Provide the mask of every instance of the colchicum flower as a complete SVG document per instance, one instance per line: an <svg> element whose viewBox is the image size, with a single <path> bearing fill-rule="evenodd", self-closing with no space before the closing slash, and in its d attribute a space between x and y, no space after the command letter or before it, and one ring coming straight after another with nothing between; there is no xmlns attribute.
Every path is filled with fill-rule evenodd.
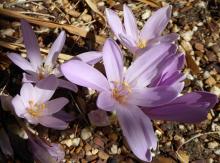
<svg viewBox="0 0 220 163"><path fill-rule="evenodd" d="M163 43L165 42L170 43L174 41L178 38L178 35L174 33L169 34L162 36L161 35L161 34L165 28L168 23L171 16L171 11L172 7L168 5L158 10L148 19L143 28L140 32L137 26L135 17L130 8L129 8L125 5L123 6L124 16L124 26L122 23L120 19L116 13L112 10L110 9L106 9L106 15L108 23L112 30L115 35L122 44L127 47L130 51L136 55L140 55L142 54L148 49L152 46L159 43Z"/></svg>
<svg viewBox="0 0 220 163"><path fill-rule="evenodd" d="M63 76L61 72L60 71L60 66L57 62L57 58L63 47L65 42L66 36L65 32L63 31L61 32L53 44L50 50L49 51L48 55L44 60L42 57L40 53L40 49L37 42L37 39L31 27L27 22L22 20L21 22L21 26L25 47L27 51L27 57L29 61L23 58L18 54L13 53L9 53L8 56L15 64L26 72L28 72L23 74L23 82L27 82L36 83L36 82L45 78L52 74L56 76L58 78ZM94 56L92 52L87 52L77 56L77 58L78 58L86 62L93 64L97 62L101 59L101 54L95 54ZM59 87L67 88L76 92L77 90L77 86L65 80L61 79L57 79L59 83Z"/></svg>
<svg viewBox="0 0 220 163"><path fill-rule="evenodd" d="M68 127L68 124L60 119L56 118L53 114L58 112L59 111L68 103L68 99L67 99L63 97L57 98L49 101L49 100L53 95L56 89L58 84L55 76L50 76L40 81L34 86L30 83L24 83L20 91L20 95L16 95L12 100L12 104L16 113L18 117L25 118L29 123L33 124L37 124L39 123L44 126L60 130L64 129Z"/></svg>
<svg viewBox="0 0 220 163"><path fill-rule="evenodd" d="M61 65L61 71L67 79L76 84L97 90L99 94L97 101L97 106L101 109L108 111L116 111L120 125L130 147L136 156L142 160L147 161L151 161L151 149L156 149L157 144L157 140L155 136L151 121L143 112L140 107L154 107L167 104L174 100L182 90L184 85L182 81L183 77L179 76L179 82L175 82L170 85L157 86L153 87L150 86L151 82L157 77L157 74L161 74L166 67L175 59L177 58L176 51L176 46L172 44L159 44L154 46L147 51L133 62L126 72L123 72L123 56L117 44L113 40L109 39L105 42L103 49L103 63L105 68L107 80L104 75L86 63L76 60L70 61ZM71 71L74 70L81 70L79 71Z"/></svg>
<svg viewBox="0 0 220 163"><path fill-rule="evenodd" d="M178 97L174 99L174 100L167 104L155 107L143 107L142 109L150 119L155 120L164 120L181 122L186 123L197 123L202 121L206 119L207 117L208 111L215 106L218 101L218 100L217 96L208 92L201 91L198 91L189 93L186 94ZM152 81L150 85L155 87L156 86L167 86L172 85L175 83L181 82L183 80L181 70L183 68L184 60L184 55L179 55L174 59L173 59L171 63L164 68L162 72L153 80Z"/></svg>
<svg viewBox="0 0 220 163"><path fill-rule="evenodd" d="M29 133L28 136L29 137L28 142L30 146L29 147L31 152L32 152L34 159L40 162L41 163L59 163L64 159L65 153L61 146L61 145L54 143L45 143L44 141L37 137Z"/></svg>

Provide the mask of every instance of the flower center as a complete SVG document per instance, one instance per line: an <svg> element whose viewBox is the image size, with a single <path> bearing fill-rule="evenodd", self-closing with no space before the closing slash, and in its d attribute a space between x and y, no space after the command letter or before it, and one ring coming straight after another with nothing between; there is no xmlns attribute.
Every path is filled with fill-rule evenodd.
<svg viewBox="0 0 220 163"><path fill-rule="evenodd" d="M44 63L42 66L38 68L38 76L39 80L43 79L49 75L52 74L53 70L53 67L52 67L48 65L44 65Z"/></svg>
<svg viewBox="0 0 220 163"><path fill-rule="evenodd" d="M121 104L127 103L126 102L128 97L131 92L131 88L128 83L124 82L120 83L116 81L113 82L114 88L112 90L112 97Z"/></svg>
<svg viewBox="0 0 220 163"><path fill-rule="evenodd" d="M138 39L137 43L137 47L140 48L145 48L147 45L147 40L142 39Z"/></svg>
<svg viewBox="0 0 220 163"><path fill-rule="evenodd" d="M27 112L33 117L39 117L42 113L45 108L45 104L44 103L42 104L35 104L33 100L30 100L28 101L29 105L29 109L28 107Z"/></svg>

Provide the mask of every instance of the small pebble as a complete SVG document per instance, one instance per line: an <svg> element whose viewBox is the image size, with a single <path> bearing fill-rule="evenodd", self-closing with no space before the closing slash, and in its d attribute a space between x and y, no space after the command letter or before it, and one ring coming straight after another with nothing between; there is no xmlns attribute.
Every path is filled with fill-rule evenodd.
<svg viewBox="0 0 220 163"><path fill-rule="evenodd" d="M72 141L73 146L77 147L78 145L79 147L80 142L80 138L74 138Z"/></svg>
<svg viewBox="0 0 220 163"><path fill-rule="evenodd" d="M151 11L149 10L145 10L145 11L142 15L141 17L143 21L144 20L145 20L150 17L151 13Z"/></svg>
<svg viewBox="0 0 220 163"><path fill-rule="evenodd" d="M209 142L208 145L209 150L210 149L214 149L219 146L219 143L215 141L211 142Z"/></svg>
<svg viewBox="0 0 220 163"><path fill-rule="evenodd" d="M82 129L81 133L81 137L84 141L85 140L89 139L92 135L91 131L89 130L91 129L85 128L83 129Z"/></svg>
<svg viewBox="0 0 220 163"><path fill-rule="evenodd" d="M99 151L98 153L98 157L104 160L107 160L109 157L109 155L103 151Z"/></svg>
<svg viewBox="0 0 220 163"><path fill-rule="evenodd" d="M184 37L182 38L186 41L191 41L193 35L193 31L186 31L186 32L179 34L182 36L180 37Z"/></svg>
<svg viewBox="0 0 220 163"><path fill-rule="evenodd" d="M113 144L111 148L111 153L113 154L117 154L118 150L118 149L117 145L115 145Z"/></svg>

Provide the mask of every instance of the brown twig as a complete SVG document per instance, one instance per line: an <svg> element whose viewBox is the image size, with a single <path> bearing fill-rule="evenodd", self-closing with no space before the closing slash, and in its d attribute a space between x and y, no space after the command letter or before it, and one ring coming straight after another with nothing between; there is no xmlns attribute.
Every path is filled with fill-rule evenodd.
<svg viewBox="0 0 220 163"><path fill-rule="evenodd" d="M32 17L19 13L19 12L7 9L0 8L0 15L2 15L14 18L20 19L24 19L30 23L46 27L51 28L59 28L63 29L72 34L80 36L85 38L87 35L88 33L89 32L84 29L80 27L77 27L72 25L60 24L45 20L40 19L38 18ZM95 35L95 41L100 44L103 44L105 40L105 37L99 36L100 35Z"/></svg>
<svg viewBox="0 0 220 163"><path fill-rule="evenodd" d="M0 41L0 46L11 50L22 52L26 53L26 50L23 44L13 43L2 41ZM60 59L64 61L69 60L74 57L72 56L67 54L61 53L60 53L58 57ZM40 51L44 54L48 54L49 50L47 49L40 48Z"/></svg>

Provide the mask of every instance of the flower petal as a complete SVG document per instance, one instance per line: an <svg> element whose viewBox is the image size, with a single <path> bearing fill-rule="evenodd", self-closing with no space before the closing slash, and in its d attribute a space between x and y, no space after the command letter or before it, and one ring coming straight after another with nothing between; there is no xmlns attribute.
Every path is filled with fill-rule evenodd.
<svg viewBox="0 0 220 163"><path fill-rule="evenodd" d="M150 108L143 108L143 110L151 119L160 120L176 121L180 122L189 123L197 123L202 121L206 119L208 111L214 107L218 101L217 96L213 94L206 92L192 92L177 98L170 103L166 105L158 107Z"/></svg>
<svg viewBox="0 0 220 163"><path fill-rule="evenodd" d="M39 117L39 123L44 126L47 127L59 130L63 130L67 128L68 127L68 123L65 122L52 116L41 116L43 117Z"/></svg>
<svg viewBox="0 0 220 163"><path fill-rule="evenodd" d="M33 75L35 74L30 74L32 75L25 73L23 73L23 75L22 82L25 83L34 83L38 81L37 76L37 74Z"/></svg>
<svg viewBox="0 0 220 163"><path fill-rule="evenodd" d="M119 34L125 34L125 30L119 17L113 10L107 8L105 11L107 20L110 27L113 32L120 41Z"/></svg>
<svg viewBox="0 0 220 163"><path fill-rule="evenodd" d="M21 88L20 93L21 99L22 97L23 105L24 103L25 107L29 107L29 102L30 100L34 101L35 99L35 90L32 84L30 83L24 83Z"/></svg>
<svg viewBox="0 0 220 163"><path fill-rule="evenodd" d="M42 113L43 116L50 115L51 115L61 110L69 101L67 98L61 97L59 98L58 98L48 101L45 103L46 107Z"/></svg>
<svg viewBox="0 0 220 163"><path fill-rule="evenodd" d="M161 66L162 66L164 61L164 58L171 56L169 55L174 55L169 51L174 51L172 50L177 48L176 47L175 45L167 44L160 44L156 46L154 46L148 50L143 54L136 59L131 65L128 69L125 76L125 80L131 85L139 85L144 87L149 84L154 77L154 76L158 74L159 73L157 72L162 70L158 67Z"/></svg>
<svg viewBox="0 0 220 163"><path fill-rule="evenodd" d="M103 55L102 52L91 51L89 52L82 53L76 56L76 58L78 58L84 62L88 64L93 65L100 61L101 60Z"/></svg>
<svg viewBox="0 0 220 163"><path fill-rule="evenodd" d="M129 105L125 106L119 105L116 112L118 116L118 119L124 135L133 153L141 160L150 162L152 159L151 152L151 148L156 149L157 144L157 140L150 120L137 106L133 105Z"/></svg>
<svg viewBox="0 0 220 163"><path fill-rule="evenodd" d="M161 87L144 88L136 89L132 89L132 92L129 97L128 102L128 103L133 104L140 106L146 106L150 107L163 105L168 103L178 96L179 92L179 91L176 87L168 86L159 86Z"/></svg>
<svg viewBox="0 0 220 163"><path fill-rule="evenodd" d="M157 41L167 43L171 43L177 40L179 36L179 35L175 33L171 33L163 36L160 36L154 40Z"/></svg>
<svg viewBox="0 0 220 163"><path fill-rule="evenodd" d="M78 91L78 89L76 85L68 81L62 79L58 79L59 85L58 83L58 87L60 87L68 89L73 91L76 92Z"/></svg>
<svg viewBox="0 0 220 163"><path fill-rule="evenodd" d="M98 108L108 111L114 111L114 106L115 102L113 98L112 97L110 92L108 92L104 91L100 93L97 100L97 104Z"/></svg>
<svg viewBox="0 0 220 163"><path fill-rule="evenodd" d="M135 40L131 37L127 35L119 34L119 36L121 40L120 40L123 45L127 48L133 53L137 53L136 52L138 49L136 44L136 40Z"/></svg>
<svg viewBox="0 0 220 163"><path fill-rule="evenodd" d="M78 60L71 60L66 63L62 64L61 67L62 72L67 79L76 84L81 86L88 87L94 89L98 91L102 91L104 90L108 91L110 88L109 89L109 84L107 80L104 76L103 74L102 74L94 68L83 62Z"/></svg>
<svg viewBox="0 0 220 163"><path fill-rule="evenodd" d="M88 117L90 121L91 124L95 126L101 127L110 125L110 123L106 112L102 110L98 109L97 110L93 110L89 112Z"/></svg>
<svg viewBox="0 0 220 163"><path fill-rule="evenodd" d="M52 45L51 49L49 50L48 55L45 62L46 65L52 65L56 63L57 58L61 51L64 45L66 38L66 36L65 31L62 31L59 35L55 41Z"/></svg>
<svg viewBox="0 0 220 163"><path fill-rule="evenodd" d="M129 7L126 7L128 6L124 4L123 6L124 16L124 23L127 36L128 35L132 37L133 37L134 40L138 40L138 35L139 33L136 22L136 19L134 15Z"/></svg>
<svg viewBox="0 0 220 163"><path fill-rule="evenodd" d="M24 118L24 114L26 113L26 108L24 104L23 105L23 101L21 97L22 96L16 95L12 100L12 104L14 108L15 112L19 117Z"/></svg>
<svg viewBox="0 0 220 163"><path fill-rule="evenodd" d="M13 158L14 153L11 145L10 140L7 134L3 128L1 126L0 131L0 148L3 154L7 156L9 156ZM4 162L2 159L0 160L3 162Z"/></svg>
<svg viewBox="0 0 220 163"><path fill-rule="evenodd" d="M30 150L31 150L33 155L35 159L36 160L41 162L42 163L48 163L48 162L52 163L56 163L55 158L52 157L49 152L45 147L46 146L42 144L44 143L42 140L38 139L34 138L36 139L34 139L30 137L29 136L28 142L28 146L29 144Z"/></svg>
<svg viewBox="0 0 220 163"><path fill-rule="evenodd" d="M29 71L33 72L35 71L30 63L31 62L29 62L18 54L14 53L10 53L6 56L8 56L12 62L22 69L27 72L31 72Z"/></svg>
<svg viewBox="0 0 220 163"><path fill-rule="evenodd" d="M54 93L57 88L58 84L58 80L57 79L54 75L52 75L48 76L48 77L37 82L35 87L34 88L35 97L34 101L38 102L43 103L47 101L52 97Z"/></svg>
<svg viewBox="0 0 220 163"><path fill-rule="evenodd" d="M34 33L34 32L31 27L26 21L22 20L21 21L21 28L23 36L24 44L27 51L27 56L29 59L31 63L35 68L36 71L37 67L41 65L42 63L42 58L40 54L40 49L38 45L37 39Z"/></svg>
<svg viewBox="0 0 220 163"><path fill-rule="evenodd" d="M104 45L103 50L103 62L105 69L107 77L109 82L115 81L120 82L123 80L123 60L122 53L119 47L116 42L111 39L107 39L107 40Z"/></svg>
<svg viewBox="0 0 220 163"><path fill-rule="evenodd" d="M144 40L149 40L157 37L161 35L162 31L164 30L168 23L171 16L171 13L172 7L168 5L158 10L148 19L140 33L141 38L146 39Z"/></svg>

